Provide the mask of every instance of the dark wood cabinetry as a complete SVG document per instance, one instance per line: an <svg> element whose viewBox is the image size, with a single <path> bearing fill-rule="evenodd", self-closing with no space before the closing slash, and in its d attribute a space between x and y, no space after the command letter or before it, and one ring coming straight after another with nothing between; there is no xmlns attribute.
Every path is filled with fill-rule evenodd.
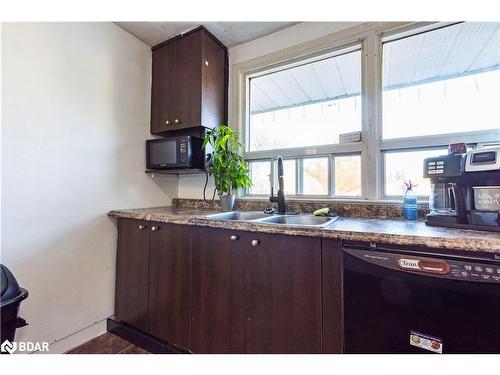
<svg viewBox="0 0 500 375"><path fill-rule="evenodd" d="M198 353L342 353L342 303L341 248L340 241L306 237L246 232L203 227L120 219L118 223L119 232L116 283L116 317L126 323L176 346Z"/></svg>
<svg viewBox="0 0 500 375"><path fill-rule="evenodd" d="M149 278L149 223L135 220L123 219L118 220L118 240L116 270L115 313L116 317L122 321L142 330L147 331L148 296Z"/></svg>
<svg viewBox="0 0 500 375"><path fill-rule="evenodd" d="M319 239L297 237L291 241L285 236L198 228L193 231L193 243L198 244L193 247L192 320L191 342L193 353L321 353L321 243Z"/></svg>
<svg viewBox="0 0 500 375"><path fill-rule="evenodd" d="M118 243L116 277L115 308L115 316L121 321L179 347L188 349L189 345L190 301L190 273L191 261L190 228L186 226L125 219L119 219L118 224Z"/></svg>
<svg viewBox="0 0 500 375"><path fill-rule="evenodd" d="M191 256L191 241L190 230L188 226L159 223L153 223L150 242L149 277L148 332L155 336L179 347L189 349L190 308L190 278Z"/></svg>
<svg viewBox="0 0 500 375"><path fill-rule="evenodd" d="M343 310L342 301L343 297L342 292L342 254L341 241L337 240L328 240L326 239L322 241L322 260L323 296L322 295L323 305L323 353L331 353L333 354L342 353L343 347Z"/></svg>
<svg viewBox="0 0 500 375"><path fill-rule="evenodd" d="M191 350L196 353L245 353L245 323L243 319L244 309L244 284L244 253L231 246L231 236L237 236L236 234L225 230L198 227L193 228L192 299Z"/></svg>
<svg viewBox="0 0 500 375"><path fill-rule="evenodd" d="M246 330L246 353L321 353L321 330L322 326L321 299L321 239L256 233L249 233L241 236L241 242L245 244L247 254L245 263L246 269L245 295L247 319Z"/></svg>
<svg viewBox="0 0 500 375"><path fill-rule="evenodd" d="M153 47L152 61L151 133L160 135L166 132L202 126L208 128L212 128L226 121L227 103L227 49L206 30L201 27L197 29Z"/></svg>

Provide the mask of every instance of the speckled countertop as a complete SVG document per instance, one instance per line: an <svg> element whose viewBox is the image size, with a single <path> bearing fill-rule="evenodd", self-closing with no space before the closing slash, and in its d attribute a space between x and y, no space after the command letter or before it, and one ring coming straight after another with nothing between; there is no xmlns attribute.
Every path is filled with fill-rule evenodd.
<svg viewBox="0 0 500 375"><path fill-rule="evenodd" d="M453 229L427 226L422 221L414 222L408 222L396 219L382 219L342 217L326 228L318 228L290 226L245 222L209 220L203 216L219 212L207 209L164 207L151 208L110 211L109 216L179 224L194 225L228 229L302 236L308 236L355 241L375 242L396 245L416 245L444 249L494 253L500 253L500 234L491 232Z"/></svg>

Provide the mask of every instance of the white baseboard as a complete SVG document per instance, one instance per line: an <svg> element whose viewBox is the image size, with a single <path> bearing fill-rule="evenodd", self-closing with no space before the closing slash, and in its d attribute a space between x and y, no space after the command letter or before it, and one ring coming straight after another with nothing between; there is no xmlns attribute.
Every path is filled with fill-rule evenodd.
<svg viewBox="0 0 500 375"><path fill-rule="evenodd" d="M74 333L61 339L49 344L49 352L43 352L37 351L32 354L61 354L66 352L106 332L106 324L107 318L106 318Z"/></svg>

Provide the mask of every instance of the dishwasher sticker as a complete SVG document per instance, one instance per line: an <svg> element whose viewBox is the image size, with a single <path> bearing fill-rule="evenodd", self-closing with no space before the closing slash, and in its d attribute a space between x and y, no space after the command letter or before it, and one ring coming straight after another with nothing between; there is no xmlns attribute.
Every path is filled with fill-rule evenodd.
<svg viewBox="0 0 500 375"><path fill-rule="evenodd" d="M439 338L424 334L414 331L410 331L410 345L414 346L433 352L442 354L443 348L443 340Z"/></svg>

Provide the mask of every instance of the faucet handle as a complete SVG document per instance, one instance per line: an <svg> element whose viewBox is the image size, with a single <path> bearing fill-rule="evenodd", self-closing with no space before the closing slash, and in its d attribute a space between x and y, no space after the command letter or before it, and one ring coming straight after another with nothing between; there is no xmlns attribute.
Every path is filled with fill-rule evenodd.
<svg viewBox="0 0 500 375"><path fill-rule="evenodd" d="M275 213L275 209L271 206L270 205L268 206L264 209L264 213L267 214L273 214Z"/></svg>

